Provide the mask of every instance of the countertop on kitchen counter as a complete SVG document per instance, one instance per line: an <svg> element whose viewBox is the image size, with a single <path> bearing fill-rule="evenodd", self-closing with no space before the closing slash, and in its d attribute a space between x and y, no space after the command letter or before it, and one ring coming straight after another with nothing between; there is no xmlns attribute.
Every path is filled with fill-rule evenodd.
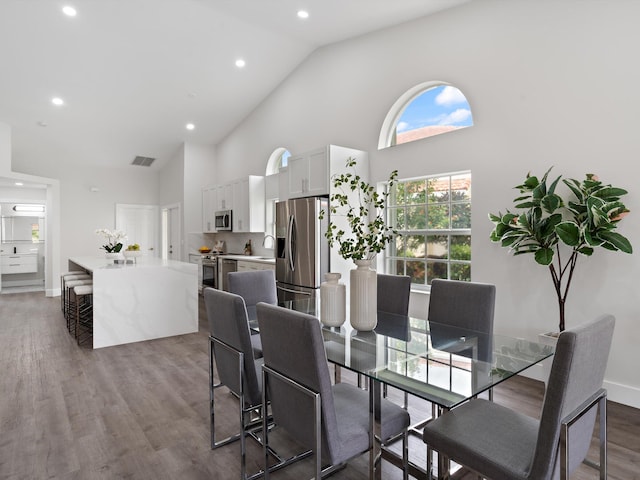
<svg viewBox="0 0 640 480"><path fill-rule="evenodd" d="M259 256L252 255L232 254L220 254L219 258L253 262L271 264L275 264L275 257Z"/></svg>

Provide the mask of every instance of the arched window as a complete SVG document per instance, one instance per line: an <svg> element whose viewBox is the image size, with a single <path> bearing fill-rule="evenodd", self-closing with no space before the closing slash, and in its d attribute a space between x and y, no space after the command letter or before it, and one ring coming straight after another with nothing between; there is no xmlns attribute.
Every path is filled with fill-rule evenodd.
<svg viewBox="0 0 640 480"><path fill-rule="evenodd" d="M280 147L275 149L269 158L267 164L265 175L270 175L279 173L280 168L287 167L288 163L288 158L292 155L285 147Z"/></svg>
<svg viewBox="0 0 640 480"><path fill-rule="evenodd" d="M471 126L473 125L471 109L465 95L457 88L443 82L426 82L410 89L395 102L384 120L379 139L379 149L401 144Z"/></svg>

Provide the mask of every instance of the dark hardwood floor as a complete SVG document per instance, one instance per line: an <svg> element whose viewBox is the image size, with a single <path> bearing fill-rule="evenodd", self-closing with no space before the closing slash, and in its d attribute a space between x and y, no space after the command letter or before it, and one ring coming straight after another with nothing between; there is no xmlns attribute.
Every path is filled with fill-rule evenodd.
<svg viewBox="0 0 640 480"><path fill-rule="evenodd" d="M201 306L200 333L96 350L77 346L67 331L60 309L59 298L46 298L41 292L0 295L0 479L233 479L239 477L238 443L213 451L209 449L207 323ZM640 411L610 402L609 414L609 478L623 480L640 479ZM543 394L542 383L516 377L495 390L495 401L537 417ZM231 432L237 423L235 399L229 394L219 396L219 427ZM331 478L366 480L368 457L364 454ZM249 440L248 461L250 472L259 466L261 450ZM418 462L424 461L425 447L416 437L411 443L411 457ZM302 479L301 466L274 474L273 479ZM419 418L429 411L428 405L412 399L411 408L412 417ZM583 465L573 479L598 479L594 470ZM384 462L383 478L394 479L401 478L399 470ZM594 442L593 459L597 458Z"/></svg>

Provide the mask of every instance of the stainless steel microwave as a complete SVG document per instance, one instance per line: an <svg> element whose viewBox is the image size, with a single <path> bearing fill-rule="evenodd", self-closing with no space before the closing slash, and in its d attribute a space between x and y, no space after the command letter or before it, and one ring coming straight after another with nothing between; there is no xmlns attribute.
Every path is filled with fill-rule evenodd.
<svg viewBox="0 0 640 480"><path fill-rule="evenodd" d="M215 227L217 231L232 231L232 210L224 210L222 211L215 211Z"/></svg>

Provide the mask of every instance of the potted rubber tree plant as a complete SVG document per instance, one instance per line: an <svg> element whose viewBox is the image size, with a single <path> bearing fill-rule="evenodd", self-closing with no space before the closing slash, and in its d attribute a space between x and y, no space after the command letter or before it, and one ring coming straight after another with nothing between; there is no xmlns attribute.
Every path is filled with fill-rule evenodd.
<svg viewBox="0 0 640 480"><path fill-rule="evenodd" d="M376 254L382 252L398 233L393 227L387 224L385 215L386 201L398 175L397 169L391 172L384 191L378 191L375 187L364 180L357 172L356 160L350 156L346 161L346 171L331 177L333 191L329 200L329 222L325 235L331 248L337 245L340 256L347 260L353 260L357 268L350 271L350 320L353 327L358 330L373 330L376 325L376 297L377 279L375 270L370 268ZM320 220L327 213L322 210ZM338 221L339 218L346 221Z"/></svg>
<svg viewBox="0 0 640 480"><path fill-rule="evenodd" d="M578 260L582 256L591 257L597 247L632 254L632 246L627 238L615 231L619 221L630 212L620 200L628 191L601 182L596 175L586 173L585 180L562 179L569 191L567 200L556 191L562 176L559 176L548 184L549 169L541 178L528 174L522 184L515 187L521 194L514 201L513 211L488 215L494 226L489 238L509 249L514 255L532 254L537 264L548 267L556 295L559 312L559 333L565 330L565 305Z"/></svg>

